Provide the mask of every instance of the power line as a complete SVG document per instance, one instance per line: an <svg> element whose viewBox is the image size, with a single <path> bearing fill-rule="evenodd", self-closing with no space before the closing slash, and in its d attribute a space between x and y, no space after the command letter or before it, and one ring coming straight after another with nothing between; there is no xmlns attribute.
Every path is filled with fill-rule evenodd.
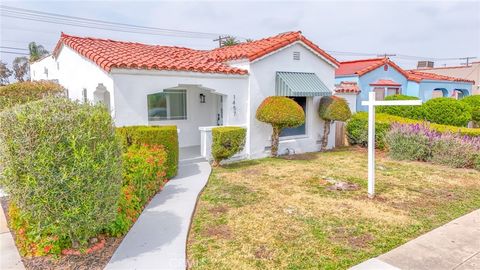
<svg viewBox="0 0 480 270"><path fill-rule="evenodd" d="M0 49L0 53L11 54L18 55L22 55L27 56L30 54L17 52L5 51L1 51Z"/></svg>
<svg viewBox="0 0 480 270"><path fill-rule="evenodd" d="M38 11L18 8L0 5L0 9L2 10L2 16L19 19L66 25L112 31L140 34L160 35L193 38L197 38L212 39L220 34L212 33L180 30L161 28L113 22L79 17L78 17Z"/></svg>
<svg viewBox="0 0 480 270"><path fill-rule="evenodd" d="M19 50L28 51L28 49L15 47L1 46L0 47L2 49L8 49Z"/></svg>

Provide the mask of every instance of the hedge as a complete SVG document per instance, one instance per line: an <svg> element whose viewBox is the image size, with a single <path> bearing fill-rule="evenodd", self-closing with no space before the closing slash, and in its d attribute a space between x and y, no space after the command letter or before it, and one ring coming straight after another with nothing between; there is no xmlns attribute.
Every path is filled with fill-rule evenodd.
<svg viewBox="0 0 480 270"><path fill-rule="evenodd" d="M245 143L246 129L241 127L217 127L212 129L212 155L214 159L214 166L220 165L220 162L231 157L235 154L243 150Z"/></svg>
<svg viewBox="0 0 480 270"><path fill-rule="evenodd" d="M38 81L32 82L20 82L14 83L4 86L0 86L0 111L7 109L16 105L22 104L33 101L39 100L48 96L60 96L65 95L66 91L62 86L56 83L49 81Z"/></svg>
<svg viewBox="0 0 480 270"><path fill-rule="evenodd" d="M480 95L470 95L472 96L468 96L461 99L460 102L465 103L471 106L472 108L480 110Z"/></svg>
<svg viewBox="0 0 480 270"><path fill-rule="evenodd" d="M115 218L121 186L121 145L115 134L113 123L110 115L103 106L94 106L78 103L62 98L48 98L14 107L0 113L0 162L3 167L0 177L0 182L11 196L10 218L12 228L16 234L17 245L23 255L37 256L52 253L58 254L61 249L69 247L76 243L81 247L86 245L89 239L98 235Z"/></svg>
<svg viewBox="0 0 480 270"><path fill-rule="evenodd" d="M375 108L377 113L384 113L412 119L424 119L424 114L422 106L379 106ZM418 100L418 97L396 94L398 95L393 95L385 97L385 100Z"/></svg>
<svg viewBox="0 0 480 270"><path fill-rule="evenodd" d="M176 126L129 126L127 127L121 127L116 129L118 134L119 134L125 147L128 147L132 145L140 145L144 144L151 145L163 145L167 153L167 160L166 164L167 168L167 178L171 179L176 175L178 170L179 152L178 134Z"/></svg>
<svg viewBox="0 0 480 270"><path fill-rule="evenodd" d="M167 154L163 146L153 145L154 146L142 145L141 146L133 145L127 149L126 154L123 154L122 171L123 182L118 209L118 213L116 219L108 225L107 231L110 235L119 236L126 234L141 213L145 206L150 200L163 186L166 181L166 164Z"/></svg>
<svg viewBox="0 0 480 270"><path fill-rule="evenodd" d="M360 112L353 115L351 119L347 123L347 137L350 144L356 144L366 146L368 138L368 113L364 112ZM385 133L389 130L392 123L413 124L422 123L422 120L415 120L386 114L378 113L376 116L376 139L377 147L381 149L385 146ZM445 125L431 123L429 126L432 129L441 133L457 133L462 135L475 136L473 137L480 136L480 128L469 128Z"/></svg>
<svg viewBox="0 0 480 270"><path fill-rule="evenodd" d="M437 98L431 99L422 105L423 110L424 114L426 120L433 123L448 125L459 126L466 126L472 118L471 111L472 113L472 107L466 103L450 98L444 97L442 98Z"/></svg>

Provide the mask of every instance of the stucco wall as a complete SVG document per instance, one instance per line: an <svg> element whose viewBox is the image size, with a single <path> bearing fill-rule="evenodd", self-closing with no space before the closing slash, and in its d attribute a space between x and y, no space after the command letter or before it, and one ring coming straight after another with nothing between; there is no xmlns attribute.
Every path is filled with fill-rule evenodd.
<svg viewBox="0 0 480 270"><path fill-rule="evenodd" d="M434 81L421 81L419 84L419 96L418 96L421 100L426 101L432 98L432 94L434 89L437 88L443 88L447 89L448 93L447 97L451 97L455 89L465 89L468 91L468 95L471 95L472 91L472 84L447 81L442 82Z"/></svg>
<svg viewBox="0 0 480 270"><path fill-rule="evenodd" d="M253 158L265 156L269 153L265 151L265 147L270 146L270 138L272 130L270 125L258 121L255 117L256 110L260 104L266 97L275 95L275 80L277 71L300 72L313 72L326 84L329 89L333 90L335 77L334 72L334 67L330 65L301 44L296 43L275 53L265 57L250 64L250 82L249 86L251 110L249 119L250 121L249 139L250 156ZM307 136L300 136L295 139L282 139L279 146L279 153L283 153L288 148L295 150L296 153L318 151L319 149L319 141L323 132L323 121L318 117L317 110L320 97L307 98L307 117L306 122ZM300 60L293 60L293 52L300 52ZM334 140L330 139L330 147ZM333 129L331 135L332 139L334 135Z"/></svg>
<svg viewBox="0 0 480 270"><path fill-rule="evenodd" d="M115 102L117 106L115 122L117 126L142 125L177 125L180 131L179 138L180 147L200 145L200 133L197 127L216 125L217 106L216 104L218 95L223 95L224 125L245 125L247 120L246 116L247 108L247 91L248 77L242 76L218 75L184 72L149 71L137 70L113 70L112 74L115 86ZM147 95L159 92L168 88L176 87L181 84L190 85L183 88L187 90L187 120L148 122ZM206 103L200 104L199 97L200 92L206 95ZM192 85L198 85L215 90L214 92L200 89ZM235 95L236 114L233 109L233 101Z"/></svg>
<svg viewBox="0 0 480 270"><path fill-rule="evenodd" d="M57 63L53 58L51 55L40 60L30 64L30 77L32 81L43 80L58 80L58 76L59 76L57 67Z"/></svg>

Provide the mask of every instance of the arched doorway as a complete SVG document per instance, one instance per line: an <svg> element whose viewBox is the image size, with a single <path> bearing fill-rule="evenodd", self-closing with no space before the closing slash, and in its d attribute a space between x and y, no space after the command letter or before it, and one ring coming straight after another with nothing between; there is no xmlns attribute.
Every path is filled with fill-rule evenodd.
<svg viewBox="0 0 480 270"><path fill-rule="evenodd" d="M432 94L432 98L446 97L448 96L448 92L447 89L443 88L434 88Z"/></svg>

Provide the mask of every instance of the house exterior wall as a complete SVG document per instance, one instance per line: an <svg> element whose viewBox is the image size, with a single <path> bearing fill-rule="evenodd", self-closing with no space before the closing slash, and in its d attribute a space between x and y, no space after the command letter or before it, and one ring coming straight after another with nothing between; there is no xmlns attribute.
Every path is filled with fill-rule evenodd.
<svg viewBox="0 0 480 270"><path fill-rule="evenodd" d="M249 98L250 106L248 139L249 147L249 153L251 158L263 157L269 155L265 148L270 146L270 137L272 133L272 129L270 125L258 121L255 117L256 111L261 102L267 97L275 95L275 80L277 71L300 72L313 72L325 83L328 88L333 90L335 77L334 73L335 68L320 58L298 42L273 54L269 55L250 64L249 92L250 94ZM306 152L318 151L320 147L320 140L323 133L323 121L318 117L317 110L320 97L307 97L306 120L306 135L293 138L282 138L279 145L279 154L285 153L287 148L292 149L297 153ZM300 52L300 60L293 60L293 52ZM331 129L330 138L334 138L334 129ZM331 147L335 140L329 139L329 147Z"/></svg>
<svg viewBox="0 0 480 270"><path fill-rule="evenodd" d="M417 95L421 100L426 101L432 98L433 90L437 88L443 88L447 89L448 93L447 97L452 97L453 91L456 89L464 89L468 91L468 95L471 95L472 91L472 84L468 83L455 82L449 81L428 81L424 80L419 83L419 95Z"/></svg>
<svg viewBox="0 0 480 270"><path fill-rule="evenodd" d="M37 61L30 64L30 77L32 81L47 80L58 80L59 72L58 74L57 62L53 59L52 55L50 55L38 61Z"/></svg>
<svg viewBox="0 0 480 270"><path fill-rule="evenodd" d="M115 90L115 103L118 108L115 113L115 124L119 126L142 125L176 125L179 130L179 141L180 147L200 145L200 134L199 127L216 125L218 95L223 95L223 125L246 125L248 77L217 74L206 74L186 72L147 71L141 70L112 70ZM179 86L180 85L189 85L182 88L187 89L187 120L148 121L148 114L147 95L160 92L166 89ZM206 103L200 103L199 98L200 93L206 94ZM215 90L214 92L193 86L198 85ZM236 113L233 108L234 96Z"/></svg>
<svg viewBox="0 0 480 270"><path fill-rule="evenodd" d="M472 87L472 94L476 95L480 95L480 62L473 62L470 66L446 67L442 67L430 69L420 69L419 71L431 73L448 76L459 78L462 78L475 81L475 83Z"/></svg>

